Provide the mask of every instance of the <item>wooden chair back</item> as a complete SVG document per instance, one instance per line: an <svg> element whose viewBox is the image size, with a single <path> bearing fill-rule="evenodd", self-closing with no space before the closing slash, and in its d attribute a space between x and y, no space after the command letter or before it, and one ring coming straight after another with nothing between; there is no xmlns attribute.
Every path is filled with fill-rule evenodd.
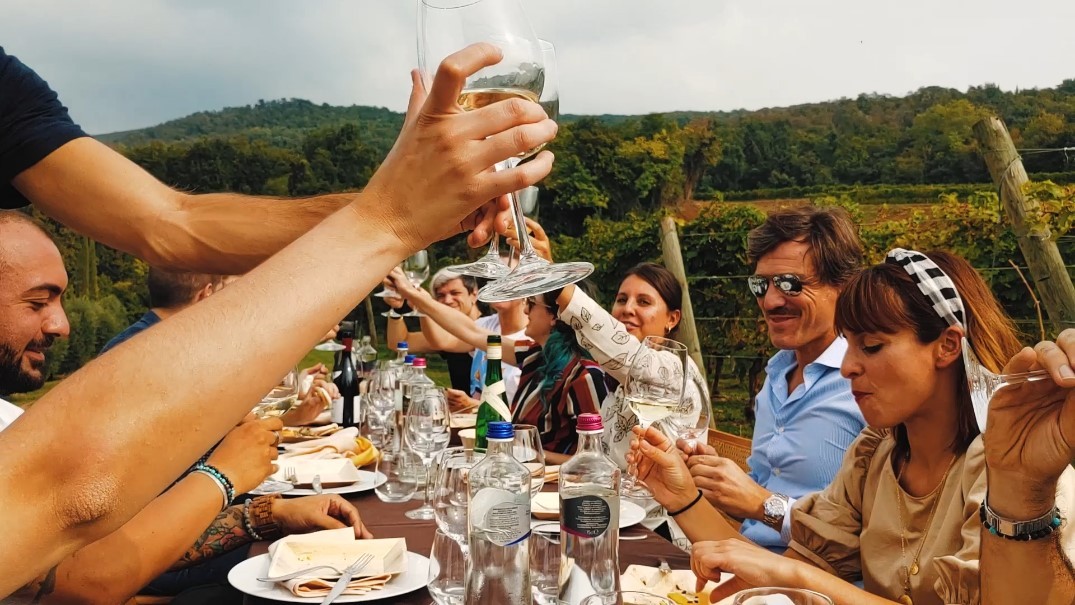
<svg viewBox="0 0 1075 605"><path fill-rule="evenodd" d="M708 432L707 443L716 450L717 454L723 457L730 459L740 466L744 471L749 471L747 460L751 452L751 440L746 438L709 428Z"/></svg>

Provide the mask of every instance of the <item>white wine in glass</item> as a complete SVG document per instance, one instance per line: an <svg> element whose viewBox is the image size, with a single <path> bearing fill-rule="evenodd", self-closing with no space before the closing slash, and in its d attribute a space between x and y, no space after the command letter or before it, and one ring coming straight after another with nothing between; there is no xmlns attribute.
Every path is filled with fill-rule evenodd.
<svg viewBox="0 0 1075 605"><path fill-rule="evenodd" d="M632 410L641 422L648 426L653 423L665 419L674 413L679 406L678 400L657 397L635 396L628 396L625 399Z"/></svg>

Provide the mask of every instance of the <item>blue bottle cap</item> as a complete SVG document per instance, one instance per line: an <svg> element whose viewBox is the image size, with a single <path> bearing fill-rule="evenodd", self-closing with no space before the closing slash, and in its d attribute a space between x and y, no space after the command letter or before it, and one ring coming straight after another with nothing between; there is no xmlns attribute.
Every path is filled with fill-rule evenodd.
<svg viewBox="0 0 1075 605"><path fill-rule="evenodd" d="M397 344L396 348L399 349L408 349L408 345L407 341L399 341Z"/></svg>
<svg viewBox="0 0 1075 605"><path fill-rule="evenodd" d="M413 364L413 362L416 356L411 354L407 354L404 359L404 363L407 364Z"/></svg>
<svg viewBox="0 0 1075 605"><path fill-rule="evenodd" d="M513 426L510 422L502 421L489 422L487 433L487 439L510 440L514 438Z"/></svg>

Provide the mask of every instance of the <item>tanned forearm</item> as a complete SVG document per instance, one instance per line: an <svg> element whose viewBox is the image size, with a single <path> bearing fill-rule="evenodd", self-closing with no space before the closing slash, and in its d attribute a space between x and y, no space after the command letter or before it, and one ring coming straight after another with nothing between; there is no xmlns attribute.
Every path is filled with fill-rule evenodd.
<svg viewBox="0 0 1075 605"><path fill-rule="evenodd" d="M981 534L980 582L983 605L1019 605L1026 603L1049 605L1068 605L1075 602L1075 572L1060 548L1059 532L1046 538L1032 541L1014 541L994 536L983 528ZM989 504L993 511L1007 519L1022 520L1038 518L1053 508L1057 484L1041 485L1016 477L1008 477L989 471L988 480L990 487ZM1012 582L1010 578L1019 578L1019 582Z"/></svg>
<svg viewBox="0 0 1075 605"><path fill-rule="evenodd" d="M211 525L207 528L193 545L169 568L173 570L183 569L203 562L240 547L254 540L246 531L243 524L243 506L232 506L219 513Z"/></svg>
<svg viewBox="0 0 1075 605"><path fill-rule="evenodd" d="M219 521L222 516L233 516L237 508L241 527L241 507L232 507L221 513L211 528L205 530L221 507L221 493L209 478L201 474L191 474L156 499L120 529L81 549L63 561L58 567L52 592L43 603L120 603L133 596L153 579L174 565L178 559L192 564L229 549L251 540L240 530L241 536L224 536L227 532ZM196 538L199 542L193 547L189 546Z"/></svg>
<svg viewBox="0 0 1075 605"><path fill-rule="evenodd" d="M219 274L244 274L355 198L356 193L334 194L299 200L286 200L221 193L194 195L179 192L163 184L139 167L98 141L87 137L71 141L16 177L13 183L47 215L96 240L139 257L152 265L167 269ZM120 224L130 225L127 229L115 228Z"/></svg>
<svg viewBox="0 0 1075 605"><path fill-rule="evenodd" d="M698 502L685 511L673 518L691 542L695 542L728 539L736 539L750 542L718 512L705 498L701 498ZM686 501L665 507L673 511L678 510L690 502Z"/></svg>
<svg viewBox="0 0 1075 605"><path fill-rule="evenodd" d="M468 316L460 311L438 302L427 296L418 296L412 301L412 305L417 309L427 315L427 319L434 322L445 330L455 338L464 343L469 347L482 350L486 349L488 336L493 333L481 328ZM516 365L514 350L514 341L510 339L502 339L502 355L503 362L512 365Z"/></svg>
<svg viewBox="0 0 1075 605"><path fill-rule="evenodd" d="M0 594L7 594L79 548L117 529L168 486L169 478L177 476L241 419L257 400L308 352L334 324L411 251L390 229L379 226L382 217L365 206L350 206L314 227L315 235L299 239L237 282L89 363L45 395L16 423L0 434L0 458L6 461L0 476L0 533L8 542L0 552L0 569L19 571L0 575ZM365 271L339 274L339 265L363 266ZM295 305L289 292L305 291L303 305ZM288 326L288 330L264 330L265 323ZM317 282L318 288L308 291L302 285ZM154 358L168 363L147 363Z"/></svg>

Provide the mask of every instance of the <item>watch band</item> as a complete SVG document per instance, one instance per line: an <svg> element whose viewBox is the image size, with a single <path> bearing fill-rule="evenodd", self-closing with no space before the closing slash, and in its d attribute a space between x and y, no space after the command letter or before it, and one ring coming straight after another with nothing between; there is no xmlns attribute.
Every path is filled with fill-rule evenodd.
<svg viewBox="0 0 1075 605"><path fill-rule="evenodd" d="M1021 541L1038 539L1050 535L1060 527L1062 520L1058 509L1055 505L1046 513L1038 518L1025 521L1018 521L1006 519L996 514L988 505L988 494L980 506L980 517L981 521L991 534L1004 538Z"/></svg>
<svg viewBox="0 0 1075 605"><path fill-rule="evenodd" d="M272 513L272 501L280 496L278 495L271 495L257 497L251 502L249 510L249 520L253 534L259 537L263 540L275 540L283 537L283 531L276 522Z"/></svg>
<svg viewBox="0 0 1075 605"><path fill-rule="evenodd" d="M778 532L782 529L784 518L789 513L789 508L790 498L786 495L779 493L773 493L766 501L763 507L763 523ZM782 501L783 512L780 515L769 513L770 503L775 504L776 500Z"/></svg>

